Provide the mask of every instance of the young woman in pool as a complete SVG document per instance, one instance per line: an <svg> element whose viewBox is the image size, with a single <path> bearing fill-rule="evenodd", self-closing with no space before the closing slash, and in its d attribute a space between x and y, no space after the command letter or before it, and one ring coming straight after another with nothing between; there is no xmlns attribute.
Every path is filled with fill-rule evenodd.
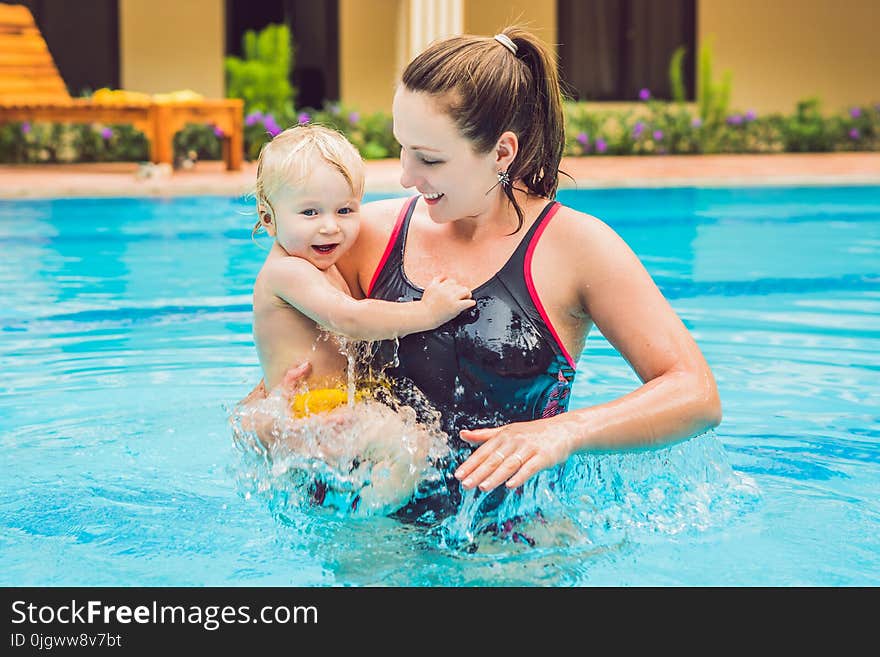
<svg viewBox="0 0 880 657"><path fill-rule="evenodd" d="M627 244L605 222L554 202L564 139L561 89L552 55L536 37L519 28L508 28L495 37L457 36L433 43L407 66L393 101L394 134L401 145L402 186L418 191L415 199L379 201L362 205L363 226L357 244L338 264L354 295L397 301L417 299L434 276L449 276L471 289L476 306L438 328L399 339L399 366L385 374L413 382L441 414L443 427L460 450L450 487L454 500L459 487L487 492L502 486L513 489L578 452L621 450L666 444L700 434L721 422L721 407L713 375L694 340ZM609 403L566 411L577 359L593 326L600 331L633 368L643 385Z"/></svg>

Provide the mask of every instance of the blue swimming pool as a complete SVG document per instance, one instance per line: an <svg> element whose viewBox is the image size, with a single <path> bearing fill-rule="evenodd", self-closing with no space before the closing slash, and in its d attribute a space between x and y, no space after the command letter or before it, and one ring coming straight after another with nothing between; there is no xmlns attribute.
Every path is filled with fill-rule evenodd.
<svg viewBox="0 0 880 657"><path fill-rule="evenodd" d="M559 200L609 221L635 249L700 344L716 375L725 409L724 423L713 433L654 452L572 457L559 487L533 492L552 523L536 548L499 540L462 551L459 540L473 528L466 510L439 530L429 531L381 517L356 518L293 507L274 493L274 483L233 445L226 412L260 378L250 331L250 288L264 252L250 240L250 205L239 198L0 200L0 337L0 586L523 585L527 586L636 585L879 585L880 573L880 187L681 189L563 190ZM592 334L579 363L572 407L604 401L631 390L638 380L598 333Z"/></svg>

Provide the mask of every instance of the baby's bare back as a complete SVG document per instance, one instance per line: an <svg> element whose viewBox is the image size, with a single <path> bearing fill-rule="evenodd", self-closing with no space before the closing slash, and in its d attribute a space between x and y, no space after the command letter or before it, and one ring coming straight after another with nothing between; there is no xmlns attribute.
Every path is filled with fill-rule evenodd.
<svg viewBox="0 0 880 657"><path fill-rule="evenodd" d="M311 373L306 384L312 389L337 386L345 383L347 361L341 350L338 339L324 331L317 323L294 308L274 294L266 283L262 271L255 282L253 297L253 337L263 372L267 390L271 390L280 383L288 369L306 361L311 364Z"/></svg>

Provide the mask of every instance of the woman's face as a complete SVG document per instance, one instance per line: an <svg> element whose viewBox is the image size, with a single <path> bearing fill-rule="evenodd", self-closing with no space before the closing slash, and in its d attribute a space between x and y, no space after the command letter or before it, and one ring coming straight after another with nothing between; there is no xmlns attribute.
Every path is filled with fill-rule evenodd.
<svg viewBox="0 0 880 657"><path fill-rule="evenodd" d="M401 185L406 188L415 187L424 198L432 221L443 223L481 214L489 209L499 193L495 151L484 154L475 154L471 142L460 134L449 115L445 114L434 97L425 93L410 91L401 86L396 93L393 104L393 132L401 147L400 157L402 169ZM493 193L487 194L494 187Z"/></svg>

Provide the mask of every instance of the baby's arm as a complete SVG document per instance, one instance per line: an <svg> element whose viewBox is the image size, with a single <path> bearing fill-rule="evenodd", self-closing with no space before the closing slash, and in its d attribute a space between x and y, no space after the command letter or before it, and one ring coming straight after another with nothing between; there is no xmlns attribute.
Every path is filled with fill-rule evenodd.
<svg viewBox="0 0 880 657"><path fill-rule="evenodd" d="M390 339L421 331L430 330L448 321L476 303L470 298L470 291L451 279L435 278L428 287L420 301L398 303L372 299L356 300L331 284L323 273L306 260L295 257L284 257L271 262L266 271L267 281L273 293L329 331L356 340L377 340Z"/></svg>

